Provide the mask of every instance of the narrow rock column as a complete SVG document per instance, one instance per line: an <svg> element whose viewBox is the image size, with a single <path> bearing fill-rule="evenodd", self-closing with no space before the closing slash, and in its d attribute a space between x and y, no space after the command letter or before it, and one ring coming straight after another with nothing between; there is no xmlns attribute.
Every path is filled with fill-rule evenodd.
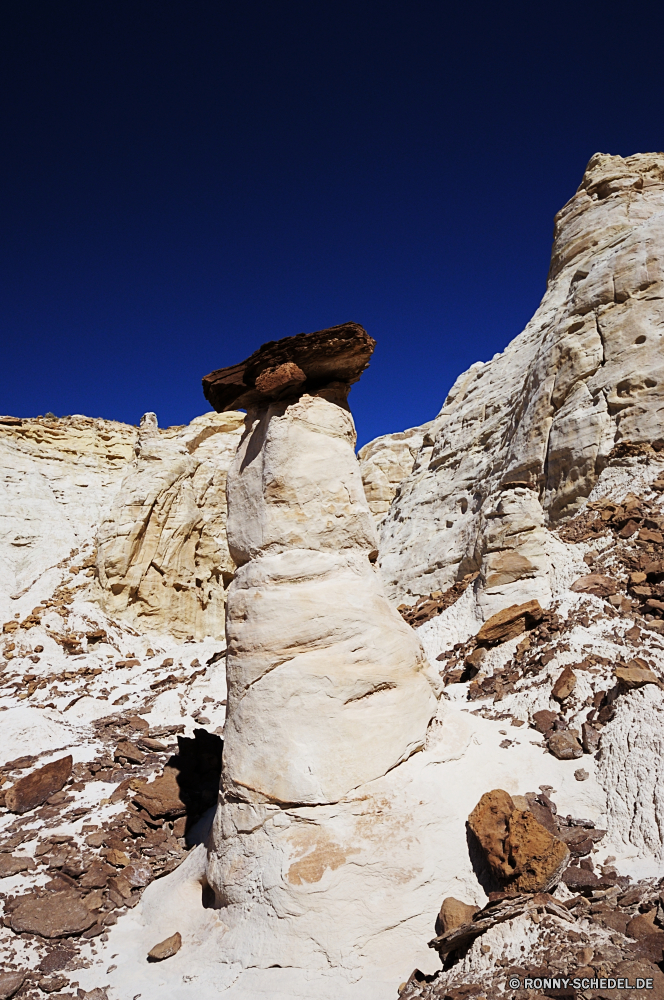
<svg viewBox="0 0 664 1000"><path fill-rule="evenodd" d="M319 866L337 868L347 860L325 829L332 803L335 817L344 816L344 795L383 775L421 748L436 705L426 658L416 634L388 602L374 564L377 541L354 450L356 437L353 421L336 386L334 403L324 389L301 393L301 381L294 395L250 408L243 437L228 476L228 541L238 572L227 593L228 697L222 788L209 851L208 878L230 930L229 949L235 960L266 965L273 961L278 938L288 935L292 962L312 950L292 926L273 918L294 914L304 905L291 899L295 885L311 880L293 877L293 862L307 852L300 840L308 835ZM232 935L246 921L260 925L260 948L250 939L257 927ZM324 808L301 817L292 815L302 806ZM286 360L305 372L299 355ZM293 818L303 820L293 841ZM303 336L278 343L287 346Z"/></svg>

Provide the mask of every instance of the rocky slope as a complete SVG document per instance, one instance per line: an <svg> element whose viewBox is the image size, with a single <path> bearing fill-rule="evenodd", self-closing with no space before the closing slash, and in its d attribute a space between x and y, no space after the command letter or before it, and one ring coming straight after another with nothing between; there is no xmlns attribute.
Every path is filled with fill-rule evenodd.
<svg viewBox="0 0 664 1000"><path fill-rule="evenodd" d="M138 429L89 418L0 419L3 470L0 674L0 903L0 997L118 1000L227 996L231 1000L383 1000L553 997L664 997L663 973L664 461L659 428L660 226L664 155L592 158L579 191L558 216L548 291L534 320L502 355L461 375L438 417L421 428L372 441L360 454L366 501L352 455L353 429L344 394L369 357L348 349L363 332L352 323L336 329L336 351L349 365L329 390L333 370L299 337L295 361L281 341L212 380L224 406L247 393L266 413L249 427L231 477L231 549L226 542L225 480L245 424L238 413L207 414L186 427L160 431L149 414ZM221 614L229 598L231 709L227 724L226 651ZM219 808L216 803L225 725L230 755ZM382 596L385 584L402 610L401 622ZM382 525L377 561L371 513ZM641 978L653 988L626 989Z"/></svg>

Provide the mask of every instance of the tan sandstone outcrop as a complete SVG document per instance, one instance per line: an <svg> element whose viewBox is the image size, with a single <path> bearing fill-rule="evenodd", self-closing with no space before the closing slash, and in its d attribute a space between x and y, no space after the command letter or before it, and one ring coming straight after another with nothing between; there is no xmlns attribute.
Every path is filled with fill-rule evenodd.
<svg viewBox="0 0 664 1000"><path fill-rule="evenodd" d="M398 490L401 483L412 472L415 461L429 430L430 423L404 431L385 435L373 440L358 451L358 455L364 488L370 510L377 524L382 523Z"/></svg>
<svg viewBox="0 0 664 1000"><path fill-rule="evenodd" d="M0 422L0 473L3 501L0 505L0 600L8 613L11 607L10 598L16 599L39 579L93 538L105 507L110 504L133 457L137 429L122 423L75 415L61 418L5 419Z"/></svg>
<svg viewBox="0 0 664 1000"><path fill-rule="evenodd" d="M557 884L570 856L567 846L536 820L531 811L518 809L510 795L502 789L496 789L484 794L468 818L468 825L480 844L492 873L506 889L516 892L538 892L546 890Z"/></svg>
<svg viewBox="0 0 664 1000"><path fill-rule="evenodd" d="M111 506L97 533L97 565L102 605L109 614L118 614L149 629L166 631L179 638L224 635L224 593L235 569L226 544L226 473L240 437L243 415L234 412L222 414L205 414L184 427L160 431L154 413L143 416L137 438L135 460L127 470Z"/></svg>
<svg viewBox="0 0 664 1000"><path fill-rule="evenodd" d="M348 409L320 395L300 394L296 385L292 395L249 410L243 437L228 475L228 533L230 552L238 568L227 595L228 701L221 799L214 825L207 876L223 909L223 922L233 929L228 945L241 961L270 965L279 950L288 961L310 960L313 931L297 930L298 921L275 921L285 906L294 916L303 909L303 888L320 880L327 869L339 869L343 879L357 881L359 857L366 848L366 834L348 838L358 808L347 799L357 788L385 775L423 746L428 725L436 706L425 656L417 636L387 601L374 562L378 543L354 453L355 429ZM319 919L326 919L330 939L347 950L357 930L334 921L335 893L319 896ZM371 837L381 837L381 819L375 816ZM262 942L258 951L252 942L256 933Z"/></svg>
<svg viewBox="0 0 664 1000"><path fill-rule="evenodd" d="M106 610L131 622L181 638L224 635L224 592L235 570L225 538L226 505L225 477L242 432L242 413L204 414L186 426L158 429L155 415L146 415L139 428L113 421L83 417L0 418L0 479L4 501L0 505L0 605L6 618L13 614L17 600L35 585L56 587L72 564L86 565L91 578L87 596L99 600Z"/></svg>
<svg viewBox="0 0 664 1000"><path fill-rule="evenodd" d="M591 159L577 193L557 215L548 287L539 309L524 331L490 362L473 364L456 382L424 438L411 474L402 482L382 527L379 562L391 595L411 600L436 589L444 590L469 571L479 569L484 615L518 599L546 599L554 569L548 525L577 510L608 463L620 460L626 448L661 448L664 405L664 365L660 345L664 306L664 154L640 154L625 158L598 154Z"/></svg>

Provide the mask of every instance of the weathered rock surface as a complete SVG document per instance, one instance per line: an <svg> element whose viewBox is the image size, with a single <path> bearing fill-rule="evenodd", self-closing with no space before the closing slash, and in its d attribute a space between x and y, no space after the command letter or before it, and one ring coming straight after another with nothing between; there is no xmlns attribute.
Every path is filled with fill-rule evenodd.
<svg viewBox="0 0 664 1000"><path fill-rule="evenodd" d="M33 809L45 802L50 796L62 789L71 775L73 760L71 754L51 762L21 778L6 792L5 801L6 807L12 812L21 814Z"/></svg>
<svg viewBox="0 0 664 1000"><path fill-rule="evenodd" d="M491 870L504 886L516 892L541 892L557 884L569 858L569 851L565 844L537 821L531 812L517 809L509 793L499 789L484 794L468 819L468 824L483 850Z"/></svg>
<svg viewBox="0 0 664 1000"><path fill-rule="evenodd" d="M351 385L357 382L369 363L375 342L358 323L346 323L335 327L307 334L301 334L266 343L247 359L239 364L215 371L203 378L203 389L206 398L217 411L221 412L240 407L252 409L266 407L270 402L285 398L296 398L303 393L315 395L322 391L340 405L344 405Z"/></svg>
<svg viewBox="0 0 664 1000"><path fill-rule="evenodd" d="M25 898L11 913L11 928L17 933L27 932L36 934L46 938L56 938L78 934L86 930L95 923L97 917L85 907L79 895L75 891L50 893L44 896L33 896Z"/></svg>
<svg viewBox="0 0 664 1000"><path fill-rule="evenodd" d="M572 760L583 756L583 748L579 740L576 732L569 730L562 730L552 733L547 737L547 745L549 750L555 757L561 760Z"/></svg>
<svg viewBox="0 0 664 1000"><path fill-rule="evenodd" d="M0 423L0 476L3 498L0 510L0 600L9 611L9 596L17 598L37 580L69 557L72 550L92 541L104 509L109 504L133 458L136 428L114 421L73 416L59 419L37 418Z"/></svg>
<svg viewBox="0 0 664 1000"><path fill-rule="evenodd" d="M389 778L424 745L428 724L437 707L427 661L417 636L388 602L373 563L378 543L354 453L355 429L348 409L325 398L325 384L315 396L307 392L248 412L245 432L228 477L228 540L237 573L228 591L227 622L228 715L224 733L222 793L212 832L206 872L229 930L226 948L243 965L270 966L278 953L285 964L317 961L315 940L325 925L326 948L341 956L359 948L357 921L337 919L339 894L358 893L384 919L383 906L370 890L372 878L362 858L390 835L394 820L375 813L368 784L385 778L384 807L388 814L399 808ZM319 892L315 916L305 927L303 901L312 886L332 876L337 888ZM407 901L400 876L385 871L385 889L400 913ZM356 808L363 799L373 819L364 834ZM252 873L262 872L259 888Z"/></svg>
<svg viewBox="0 0 664 1000"><path fill-rule="evenodd" d="M570 588L573 592L580 593L590 593L600 597L608 597L617 593L617 585L615 580L610 577L597 574L588 574L581 577L574 582Z"/></svg>
<svg viewBox="0 0 664 1000"><path fill-rule="evenodd" d="M16 856L5 854L0 855L0 879L13 876L19 873L33 869L35 865L34 861L28 856Z"/></svg>
<svg viewBox="0 0 664 1000"><path fill-rule="evenodd" d="M431 425L426 424L405 431L385 435L373 440L358 451L358 456L364 489L371 512L378 525L382 523L396 495L402 481L411 474L418 454L423 446Z"/></svg>
<svg viewBox="0 0 664 1000"><path fill-rule="evenodd" d="M543 616L543 611L538 601L534 600L520 605L513 605L491 616L482 626L477 635L478 642L488 645L507 641L518 636L539 622Z"/></svg>
<svg viewBox="0 0 664 1000"><path fill-rule="evenodd" d="M445 934L471 921L475 913L479 912L479 907L465 903L453 897L446 897L442 903L438 919L439 924L441 928L441 932Z"/></svg>
<svg viewBox="0 0 664 1000"><path fill-rule="evenodd" d="M112 421L84 417L40 418L0 422L0 480L3 496L0 514L0 609L7 618L15 612L15 601L41 580L51 580L51 589L64 578L70 566L77 565L100 582L87 581L91 596L94 592L106 610L154 631L163 630L180 638L224 635L224 592L234 571L225 538L225 475L241 433L243 415L207 413L186 426L159 430L154 414L145 416L140 429Z"/></svg>
<svg viewBox="0 0 664 1000"><path fill-rule="evenodd" d="M180 933L176 933L155 945L148 953L148 960L153 962L162 961L175 955L180 949L182 945L182 939Z"/></svg>
<svg viewBox="0 0 664 1000"><path fill-rule="evenodd" d="M435 702L425 671L427 661L415 635L383 596L381 581L371 561L376 551L376 538L353 451L355 430L348 412L323 398L306 395L293 404L278 403L248 416L246 431L229 474L229 546L238 571L229 591L227 634L228 718L225 730L224 789L245 802L319 803L336 801L351 789L386 772L421 746Z"/></svg>
<svg viewBox="0 0 664 1000"><path fill-rule="evenodd" d="M179 638L224 635L224 593L235 569L226 544L226 472L239 441L243 419L241 413L206 414L185 427L159 431L154 413L143 416L136 443L136 458L123 479L112 506L97 533L97 566L103 607L111 614L119 614L149 629L167 631Z"/></svg>
<svg viewBox="0 0 664 1000"><path fill-rule="evenodd" d="M544 599L554 571L545 526L576 510L590 492L607 463L621 461L619 449L661 447L661 421L664 404L664 370L657 333L664 320L662 289L664 268L664 154L640 154L625 158L598 154L591 159L577 193L558 214L547 290L539 309L524 331L500 354L487 363L477 362L457 380L424 440L411 474L403 481L381 531L380 565L391 595L410 600L436 589L444 590L471 569L479 569L486 592L499 590L503 599L532 596ZM491 542L486 533L497 514L504 527Z"/></svg>
<svg viewBox="0 0 664 1000"><path fill-rule="evenodd" d="M617 666L615 672L616 679L625 689L632 689L641 687L647 684L659 684L659 679L656 674L646 666L645 666L633 662L625 666Z"/></svg>
<svg viewBox="0 0 664 1000"><path fill-rule="evenodd" d="M568 664L563 670L558 677L552 689L552 697L556 700L562 702L566 700L573 692L577 682L576 675Z"/></svg>
<svg viewBox="0 0 664 1000"><path fill-rule="evenodd" d="M14 972L4 972L0 973L0 1000L10 1000L24 983L27 974L23 971L16 971Z"/></svg>

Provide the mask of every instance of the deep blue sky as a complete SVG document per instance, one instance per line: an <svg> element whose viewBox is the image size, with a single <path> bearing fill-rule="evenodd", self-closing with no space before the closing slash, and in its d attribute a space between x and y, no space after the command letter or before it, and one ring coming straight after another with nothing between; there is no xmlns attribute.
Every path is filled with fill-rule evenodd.
<svg viewBox="0 0 664 1000"><path fill-rule="evenodd" d="M155 410L162 425L185 422L207 409L199 381L209 370L239 361L265 341L353 319L379 341L371 366L351 396L360 442L434 417L455 377L475 360L488 360L523 328L544 293L554 214L575 191L588 158L597 151L627 154L664 148L661 4L453 3L440 0L103 0L15 0L0 11L0 198L2 229L0 414L84 413L136 423L145 410Z"/></svg>

